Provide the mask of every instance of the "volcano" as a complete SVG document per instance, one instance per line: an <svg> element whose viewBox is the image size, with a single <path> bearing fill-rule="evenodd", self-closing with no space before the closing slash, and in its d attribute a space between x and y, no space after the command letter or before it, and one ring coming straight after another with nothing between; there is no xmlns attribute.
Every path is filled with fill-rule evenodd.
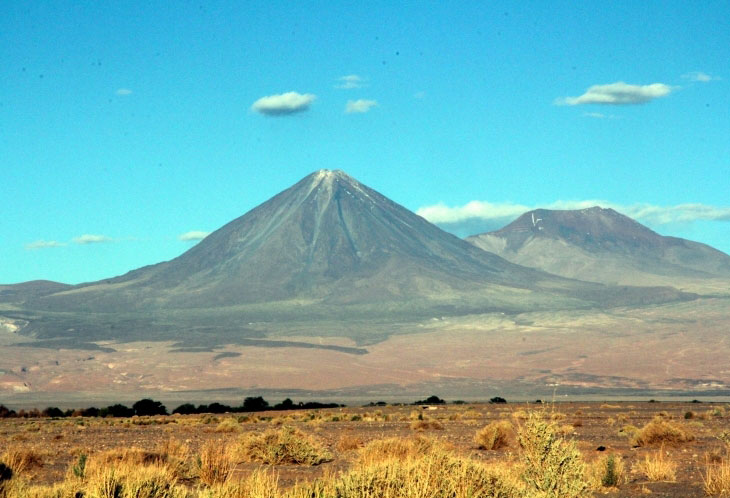
<svg viewBox="0 0 730 498"><path fill-rule="evenodd" d="M380 323L380 334L387 334L391 324L400 320L412 321L441 315L605 307L686 299L692 297L669 288L612 287L566 279L513 263L447 233L341 171L318 170L291 187L214 232L179 257L167 262L134 270L122 276L30 298L18 306L29 314L20 317L29 323L27 330L42 338L72 334L90 339L167 338L194 331L222 333L229 339L246 335L247 325L264 322L270 328L282 329L288 321L306 328L319 321L328 321L338 334L357 334L362 322Z"/></svg>
<svg viewBox="0 0 730 498"><path fill-rule="evenodd" d="M663 236L617 211L596 207L578 210L555 210L539 209L525 213L502 229L469 237L466 240L478 247L497 254L512 262L571 278L613 285L671 285L679 287L688 282L730 277L730 256L707 245L675 237Z"/></svg>

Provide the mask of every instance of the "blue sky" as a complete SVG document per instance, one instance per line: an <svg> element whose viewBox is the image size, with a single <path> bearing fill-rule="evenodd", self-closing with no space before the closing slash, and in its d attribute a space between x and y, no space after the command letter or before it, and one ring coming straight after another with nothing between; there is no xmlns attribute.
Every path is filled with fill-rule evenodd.
<svg viewBox="0 0 730 498"><path fill-rule="evenodd" d="M730 32L727 28L728 1L590 2L44 2L6 1L0 21L0 162L3 207L0 222L0 283L45 279L74 283L104 278L175 257L195 243L182 234L213 231L319 168L341 169L407 207L461 235L500 227L527 209L538 207L571 208L600 203L630 215L661 233L699 240L730 253Z"/></svg>

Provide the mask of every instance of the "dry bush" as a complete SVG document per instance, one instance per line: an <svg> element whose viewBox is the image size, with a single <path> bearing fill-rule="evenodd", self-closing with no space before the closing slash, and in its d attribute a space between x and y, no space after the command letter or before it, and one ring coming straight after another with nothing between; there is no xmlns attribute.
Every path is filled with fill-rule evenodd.
<svg viewBox="0 0 730 498"><path fill-rule="evenodd" d="M283 464L294 464L315 465L332 460L332 455L315 440L295 428L286 426L276 430L268 430L261 434L247 434L240 439L235 452L236 457L244 461L276 465Z"/></svg>
<svg viewBox="0 0 730 498"><path fill-rule="evenodd" d="M706 463L706 471L702 475L703 483L703 487L706 494L712 496L730 496L730 461L721 461L716 463L712 463L708 460Z"/></svg>
<svg viewBox="0 0 730 498"><path fill-rule="evenodd" d="M24 474L33 467L42 466L42 458L40 453L30 448L22 448L18 446L9 446L0 456L0 461L12 470L13 475L19 476Z"/></svg>
<svg viewBox="0 0 730 498"><path fill-rule="evenodd" d="M631 445L640 447L658 444L676 444L691 441L695 438L691 433L677 424L671 422L660 417L656 417L640 429L631 437Z"/></svg>
<svg viewBox="0 0 730 498"><path fill-rule="evenodd" d="M553 422L546 420L544 414L539 412L530 412L525 423L518 432L518 440L522 450L521 459L524 469L522 473L522 478L528 488L528 496L551 496L565 498L584 497L590 494L588 485L585 479L585 466L574 441L570 441L558 436L557 430Z"/></svg>
<svg viewBox="0 0 730 498"><path fill-rule="evenodd" d="M224 483L217 484L199 492L198 498L277 498L281 496L278 484L278 476L273 473L260 470L256 470L245 479L237 480L230 480Z"/></svg>
<svg viewBox="0 0 730 498"><path fill-rule="evenodd" d="M614 405L603 403L605 404L601 404L600 407L602 409L619 409L621 408L620 405Z"/></svg>
<svg viewBox="0 0 730 498"><path fill-rule="evenodd" d="M220 441L208 441L202 448L198 458L199 476L201 482L210 486L222 484L228 481L235 466L235 464L225 446Z"/></svg>
<svg viewBox="0 0 730 498"><path fill-rule="evenodd" d="M445 451L434 451L418 458L403 460L393 459L360 467L352 470L330 483L320 483L316 492L302 493L298 496L335 496L345 498L376 497L401 498L419 497L450 498L484 497L489 496L509 498L523 496L522 492L508 476L468 459L456 457Z"/></svg>
<svg viewBox="0 0 730 498"><path fill-rule="evenodd" d="M508 447L512 445L515 439L515 432L511 423L505 420L492 422L477 432L474 439L479 449L492 450L496 450Z"/></svg>
<svg viewBox="0 0 730 498"><path fill-rule="evenodd" d="M235 418L227 417L218 424L215 429L215 432L222 433L226 433L241 432L242 428Z"/></svg>
<svg viewBox="0 0 730 498"><path fill-rule="evenodd" d="M413 430L419 431L430 430L443 430L444 428L443 424L437 420L429 417L423 417L423 420L415 420L411 422L410 427Z"/></svg>
<svg viewBox="0 0 730 498"><path fill-rule="evenodd" d="M669 481L674 482L676 479L676 474L677 464L665 454L665 452L662 447L661 449L651 454L646 454L645 459L637 464L637 469L647 477L651 481Z"/></svg>
<svg viewBox="0 0 730 498"><path fill-rule="evenodd" d="M343 434L339 439L336 446L337 450L342 452L347 451L354 450L359 448L363 445L363 441L360 437L349 434Z"/></svg>
<svg viewBox="0 0 730 498"><path fill-rule="evenodd" d="M359 451L358 463L362 466L371 465L391 459L404 460L415 458L434 451L438 444L432 439L421 436L417 436L410 438L400 438L396 437L372 441Z"/></svg>
<svg viewBox="0 0 730 498"><path fill-rule="evenodd" d="M177 481L165 467L157 465L138 465L124 462L118 464L99 467L91 471L88 475L83 496L88 496L92 498L184 498L186 493L185 489L177 485Z"/></svg>

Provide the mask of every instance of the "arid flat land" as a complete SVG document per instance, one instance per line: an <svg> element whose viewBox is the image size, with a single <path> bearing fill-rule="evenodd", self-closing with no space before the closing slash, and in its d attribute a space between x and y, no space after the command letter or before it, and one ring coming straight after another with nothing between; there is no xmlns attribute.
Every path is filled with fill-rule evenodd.
<svg viewBox="0 0 730 498"><path fill-rule="evenodd" d="M435 385L431 391L453 399L482 399L449 385L480 384L479 391L491 383L501 387L518 384L508 395L534 386L530 394L565 389L595 390L599 393L608 389L687 391L706 391L730 389L730 343L727 336L730 313L728 298L704 299L688 302L632 308L617 308L607 311L583 310L510 314L495 313L449 317L433 316L414 323L397 324L399 332L373 344L360 344L337 335L338 331L307 326L281 329L275 324L260 325L271 342L311 344L319 347L269 347L231 344L209 348L187 349L176 347L170 342L100 342L88 350L34 345L34 339L0 328L0 394L107 392L157 395L161 393L213 389L269 389L332 390L372 388L397 393L412 385ZM354 348L358 353L326 348Z"/></svg>
<svg viewBox="0 0 730 498"><path fill-rule="evenodd" d="M520 468L524 454L513 434L508 436L504 447L494 450L480 449L475 441L476 432L491 423L503 421L517 433L527 424L531 412L537 412L553 426L556 436L575 443L586 466L585 480L590 482L593 496L706 497L704 486L709 470L730 467L730 405L718 403L621 402L617 403L579 403L440 405L430 408L410 405L228 414L116 418L0 419L1 460L3 452L25 452L31 456L22 477L37 485L53 485L68 479L81 455L86 455L89 462L102 461L111 466L138 451L150 458L168 448L184 448L191 467L179 482L191 490L202 485L195 463L209 441L235 455L232 479L246 478L262 467L278 476L278 487L284 489L320 478L332 479L361 465L364 450L372 441L395 437L405 441L419 436L435 440L451 454L481 464ZM329 454L328 460L318 465L264 465L247 461L238 450L248 436L293 427L318 444ZM636 432L654 420L684 432L686 441L667 436L637 447ZM617 486L601 486L606 455L613 455L619 469ZM646 464L658 458L673 471L673 476L649 477Z"/></svg>

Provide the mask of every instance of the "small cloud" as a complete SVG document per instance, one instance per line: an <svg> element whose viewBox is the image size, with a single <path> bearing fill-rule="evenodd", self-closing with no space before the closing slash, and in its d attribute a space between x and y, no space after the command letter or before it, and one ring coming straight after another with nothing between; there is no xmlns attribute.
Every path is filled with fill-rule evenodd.
<svg viewBox="0 0 730 498"><path fill-rule="evenodd" d="M426 92L424 91L419 91L415 93L414 93L413 97L416 99L422 99L426 97Z"/></svg>
<svg viewBox="0 0 730 498"><path fill-rule="evenodd" d="M377 101L373 100L357 99L359 100L349 100L346 105L345 110L346 113L365 113L369 111L372 107L377 106Z"/></svg>
<svg viewBox="0 0 730 498"><path fill-rule="evenodd" d="M355 89L363 87L366 81L361 77L357 75L351 74L353 75L348 75L338 78L339 84L335 86L335 88L342 89Z"/></svg>
<svg viewBox="0 0 730 498"><path fill-rule="evenodd" d="M179 240L184 241L198 241L203 239L208 236L211 232L203 231L189 231L178 236Z"/></svg>
<svg viewBox="0 0 730 498"><path fill-rule="evenodd" d="M567 97L556 99L554 103L557 105L566 105L571 106L589 104L614 105L629 105L642 104L661 97L667 96L674 89L668 85L661 83L655 83L648 85L635 85L622 82L608 84L591 86L584 94L577 97Z"/></svg>
<svg viewBox="0 0 730 498"><path fill-rule="evenodd" d="M712 76L706 73L698 71L683 74L681 78L696 82L701 82L706 83L715 80L720 80L721 78L716 76Z"/></svg>
<svg viewBox="0 0 730 498"><path fill-rule="evenodd" d="M587 112L582 115L586 117L597 119L617 119L617 116L610 114L605 114L597 112Z"/></svg>
<svg viewBox="0 0 730 498"><path fill-rule="evenodd" d="M132 94L134 92L130 89L124 88L120 88L115 91L116 95L123 96L127 96Z"/></svg>
<svg viewBox="0 0 730 498"><path fill-rule="evenodd" d="M102 235L89 234L85 234L78 237L72 239L74 243L83 245L88 244L103 243L112 242L112 238Z"/></svg>
<svg viewBox="0 0 730 498"><path fill-rule="evenodd" d="M296 92L288 92L286 93L273 95L260 98L253 103L251 109L262 114L270 116L283 116L305 111L309 108L310 104L317 98L312 94L300 94Z"/></svg>
<svg viewBox="0 0 730 498"><path fill-rule="evenodd" d="M67 244L60 242L52 240L50 241L38 240L33 242L29 243L24 246L26 250L33 250L38 249L51 248L62 247Z"/></svg>

